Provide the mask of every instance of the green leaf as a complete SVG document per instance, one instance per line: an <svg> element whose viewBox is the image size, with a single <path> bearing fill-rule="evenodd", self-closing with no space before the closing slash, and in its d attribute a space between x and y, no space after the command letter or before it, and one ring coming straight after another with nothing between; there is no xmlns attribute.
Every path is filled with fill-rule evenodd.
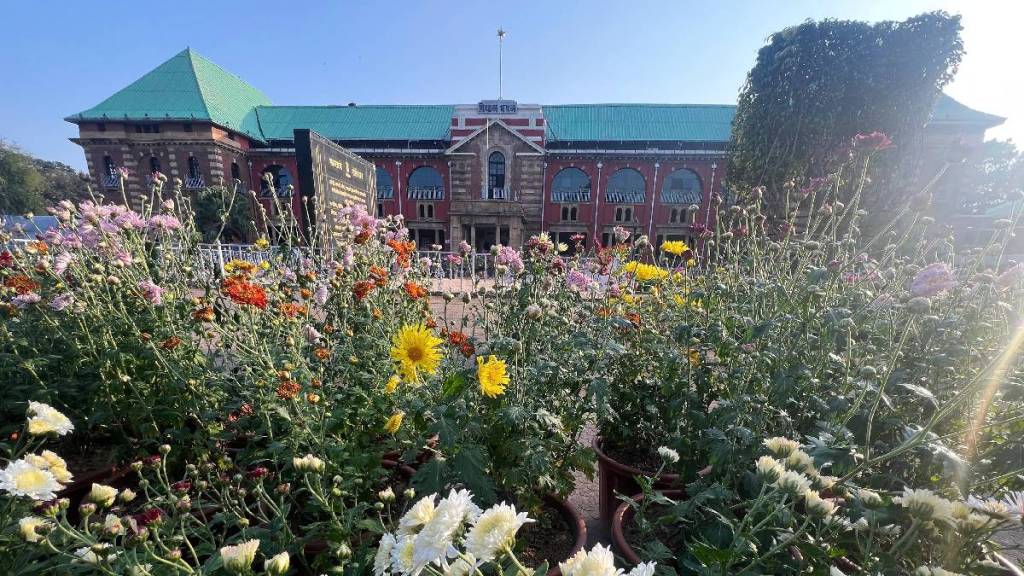
<svg viewBox="0 0 1024 576"><path fill-rule="evenodd" d="M467 378L463 372L457 372L452 374L446 379L442 385L442 397L447 399L460 394L465 388L467 384Z"/></svg>

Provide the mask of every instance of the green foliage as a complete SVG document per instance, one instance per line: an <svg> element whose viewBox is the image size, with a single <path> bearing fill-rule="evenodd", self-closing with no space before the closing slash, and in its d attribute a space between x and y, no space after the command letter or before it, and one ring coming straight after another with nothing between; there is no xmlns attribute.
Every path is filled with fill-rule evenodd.
<svg viewBox="0 0 1024 576"><path fill-rule="evenodd" d="M43 192L46 188L46 184L41 174L34 167L28 157L5 145L0 145L0 214L24 214L30 212L41 212L45 206Z"/></svg>
<svg viewBox="0 0 1024 576"><path fill-rule="evenodd" d="M872 172L874 180L868 205L871 209L903 203L908 195L897 187L900 171L906 169L940 90L952 79L962 54L960 17L932 11L901 22L884 21L875 24L837 20L809 21L770 35L767 45L761 48L740 94L734 123L729 180L739 190L765 185L772 218L785 206L783 184L793 179L820 177L833 171L855 134L881 131L893 140L900 153Z"/></svg>

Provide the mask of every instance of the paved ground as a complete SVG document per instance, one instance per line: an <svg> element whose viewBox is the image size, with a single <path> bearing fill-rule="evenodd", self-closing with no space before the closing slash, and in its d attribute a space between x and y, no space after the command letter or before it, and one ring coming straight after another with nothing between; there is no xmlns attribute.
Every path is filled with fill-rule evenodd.
<svg viewBox="0 0 1024 576"><path fill-rule="evenodd" d="M588 548L596 543L611 544L609 529L599 519L599 509L598 484L596 474L593 481L589 480L582 473L576 472L576 487L569 500L580 512L587 524L588 536ZM581 435L580 442L589 447L596 432L594 426L588 426Z"/></svg>

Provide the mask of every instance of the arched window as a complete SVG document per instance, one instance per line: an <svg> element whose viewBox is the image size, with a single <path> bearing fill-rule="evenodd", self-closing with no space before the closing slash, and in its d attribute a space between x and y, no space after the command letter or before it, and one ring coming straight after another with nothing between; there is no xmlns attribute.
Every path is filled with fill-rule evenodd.
<svg viewBox="0 0 1024 576"><path fill-rule="evenodd" d="M155 156L151 156L150 161L150 173L154 174L161 171L161 164L159 158Z"/></svg>
<svg viewBox="0 0 1024 576"><path fill-rule="evenodd" d="M288 197L290 193L287 188L293 183L292 177L290 173L285 167L278 165L272 165L265 167L262 173L261 184L261 196L268 197L271 195L271 188L267 180L268 174L273 184L274 191L278 197Z"/></svg>
<svg viewBox="0 0 1024 576"><path fill-rule="evenodd" d="M661 201L665 204L700 204L702 199L702 183L699 176L693 171L688 169L678 169L669 174L665 180L662 188Z"/></svg>
<svg viewBox="0 0 1024 576"><path fill-rule="evenodd" d="M606 198L607 203L630 204L644 203L646 183L644 177L638 170L631 168L621 168L611 175L607 183Z"/></svg>
<svg viewBox="0 0 1024 576"><path fill-rule="evenodd" d="M191 189L196 189L203 188L205 184L204 183L198 158L191 156L188 159L188 171L185 183L186 188Z"/></svg>
<svg viewBox="0 0 1024 576"><path fill-rule="evenodd" d="M442 200L444 197L444 187L442 178L440 173L432 167L426 166L421 166L412 171L408 179L408 196L410 199L433 200Z"/></svg>
<svg viewBox="0 0 1024 576"><path fill-rule="evenodd" d="M230 170L231 170L231 174L232 180L241 180L240 176L240 168L238 162L232 162Z"/></svg>
<svg viewBox="0 0 1024 576"><path fill-rule="evenodd" d="M393 199L394 193L393 182L389 172L383 168L377 166L376 171L376 191L377 199Z"/></svg>
<svg viewBox="0 0 1024 576"><path fill-rule="evenodd" d="M503 199L505 196L505 174L506 170L505 155L498 151L490 153L488 160L488 185L483 198L490 199Z"/></svg>
<svg viewBox="0 0 1024 576"><path fill-rule="evenodd" d="M552 183L552 201L562 203L587 202L590 200L591 188L590 178L583 170L573 167L567 167L559 171L555 176Z"/></svg>

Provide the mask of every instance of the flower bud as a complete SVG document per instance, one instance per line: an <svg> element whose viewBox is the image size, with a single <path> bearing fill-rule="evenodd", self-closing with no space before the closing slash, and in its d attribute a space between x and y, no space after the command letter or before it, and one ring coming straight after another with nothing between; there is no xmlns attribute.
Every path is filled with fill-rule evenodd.
<svg viewBox="0 0 1024 576"><path fill-rule="evenodd" d="M265 561L264 568L269 576L283 576L289 570L290 564L290 557L288 552L284 551L272 557Z"/></svg>

